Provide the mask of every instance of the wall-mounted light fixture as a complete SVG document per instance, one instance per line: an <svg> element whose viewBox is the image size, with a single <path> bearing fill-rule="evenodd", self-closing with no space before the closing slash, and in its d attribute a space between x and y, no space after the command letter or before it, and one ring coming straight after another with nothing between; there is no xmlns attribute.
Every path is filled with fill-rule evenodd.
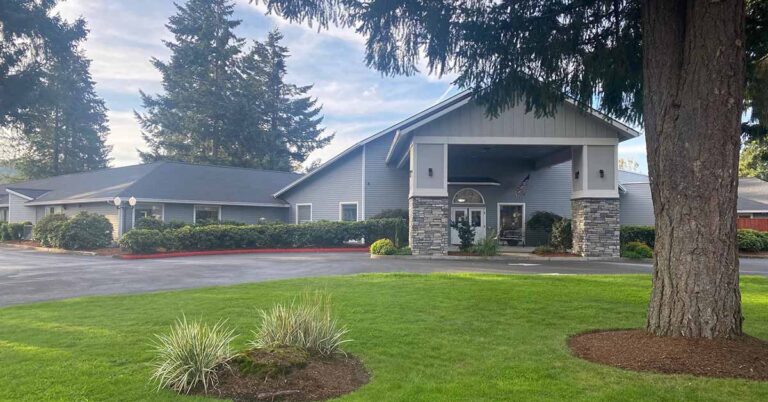
<svg viewBox="0 0 768 402"><path fill-rule="evenodd" d="M432 168L428 168L428 176L431 177L433 176L433 170Z"/></svg>
<svg viewBox="0 0 768 402"><path fill-rule="evenodd" d="M579 179L579 171L576 171L575 174L575 179Z"/></svg>
<svg viewBox="0 0 768 402"><path fill-rule="evenodd" d="M605 177L605 173L603 169L600 169L599 172L600 178L604 178Z"/></svg>

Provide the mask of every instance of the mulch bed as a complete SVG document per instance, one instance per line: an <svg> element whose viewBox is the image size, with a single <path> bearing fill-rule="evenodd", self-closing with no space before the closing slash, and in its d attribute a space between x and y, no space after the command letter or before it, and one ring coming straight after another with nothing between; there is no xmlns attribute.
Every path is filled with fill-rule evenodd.
<svg viewBox="0 0 768 402"><path fill-rule="evenodd" d="M219 380L218 385L213 389L209 389L207 393L200 390L196 394L212 397L230 399L238 401L314 401L330 399L349 393L369 382L369 375L362 363L351 355L340 355L331 358L311 357L303 367L293 369L287 374L260 375L243 373L237 364L230 364L230 368L223 368L218 372Z"/></svg>
<svg viewBox="0 0 768 402"><path fill-rule="evenodd" d="M768 381L768 342L748 336L730 340L689 339L678 337L658 337L641 329L592 332L576 335L569 338L567 343L573 354L586 360L634 371L646 371L670 374L688 374L697 376L727 378L741 378L753 380Z"/></svg>

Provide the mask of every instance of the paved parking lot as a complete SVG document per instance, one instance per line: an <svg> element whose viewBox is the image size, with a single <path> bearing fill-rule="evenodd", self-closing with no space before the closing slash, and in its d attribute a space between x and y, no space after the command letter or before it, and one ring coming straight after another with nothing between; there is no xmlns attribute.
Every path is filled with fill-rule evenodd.
<svg viewBox="0 0 768 402"><path fill-rule="evenodd" d="M222 285L291 278L376 272L410 272L419 273L442 272L518 273L535 274L602 274L649 273L652 267L647 263L601 262L589 261L542 262L526 260L500 261L462 261L397 259L373 260L365 253L285 254L262 254L194 257L147 260L122 260L111 258L48 253L4 247L0 247L0 305L5 305L90 295L133 293ZM742 274L768 275L768 260L742 260Z"/></svg>

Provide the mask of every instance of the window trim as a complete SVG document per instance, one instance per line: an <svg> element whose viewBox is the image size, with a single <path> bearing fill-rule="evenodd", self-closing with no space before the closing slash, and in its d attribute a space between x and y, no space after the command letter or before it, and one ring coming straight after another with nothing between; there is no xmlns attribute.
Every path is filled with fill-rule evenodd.
<svg viewBox="0 0 768 402"><path fill-rule="evenodd" d="M464 187L456 191L451 199L451 204L454 205L486 205L486 201L482 193L476 189L475 189L471 187ZM456 198L458 194L465 190L469 190L476 193L478 195L479 195L482 202L480 203L470 203L466 202L464 203L460 203L456 202Z"/></svg>
<svg viewBox="0 0 768 402"><path fill-rule="evenodd" d="M359 204L357 201L347 201L345 202L339 202L339 217L338 219L341 223L343 220L343 206L346 205L355 205L356 209L356 214L354 222L355 221L360 221L360 217Z"/></svg>
<svg viewBox="0 0 768 402"><path fill-rule="evenodd" d="M295 206L295 224L299 224L299 207L302 206L308 206L310 209L310 217L309 222L313 222L314 221L313 216L313 204L311 203L296 203Z"/></svg>
<svg viewBox="0 0 768 402"><path fill-rule="evenodd" d="M165 222L165 204L159 203L143 203L144 204L149 204L160 205L161 209L161 215L160 220L161 222ZM132 220L131 227L134 228L136 224L136 211L138 204L142 204L138 202L136 206L132 207Z"/></svg>
<svg viewBox="0 0 768 402"><path fill-rule="evenodd" d="M211 204L201 205L195 204L193 208L193 224L196 224L196 212L197 214L198 207L214 207L218 208L218 221L222 221L222 206L220 205L209 205Z"/></svg>

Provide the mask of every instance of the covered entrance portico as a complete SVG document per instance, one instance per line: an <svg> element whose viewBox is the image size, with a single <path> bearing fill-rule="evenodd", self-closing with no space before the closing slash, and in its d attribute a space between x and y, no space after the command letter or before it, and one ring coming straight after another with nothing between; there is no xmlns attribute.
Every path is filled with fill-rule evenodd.
<svg viewBox="0 0 768 402"><path fill-rule="evenodd" d="M571 106L564 107L556 117L539 119L516 109L509 110L496 119L491 120L485 117L481 108L470 103L400 129L396 134L386 161L398 167L409 169L409 240L414 255L447 254L450 245L458 243L458 235L450 227L450 222L467 218L476 230L475 242L487 236L495 236L504 244L534 246L548 241L546 234L527 228L526 223L536 211L545 211L572 219L574 254L593 257L619 257L619 202L617 164L617 148L619 141L633 137L637 133L618 123L611 123L598 116L582 113Z"/></svg>

